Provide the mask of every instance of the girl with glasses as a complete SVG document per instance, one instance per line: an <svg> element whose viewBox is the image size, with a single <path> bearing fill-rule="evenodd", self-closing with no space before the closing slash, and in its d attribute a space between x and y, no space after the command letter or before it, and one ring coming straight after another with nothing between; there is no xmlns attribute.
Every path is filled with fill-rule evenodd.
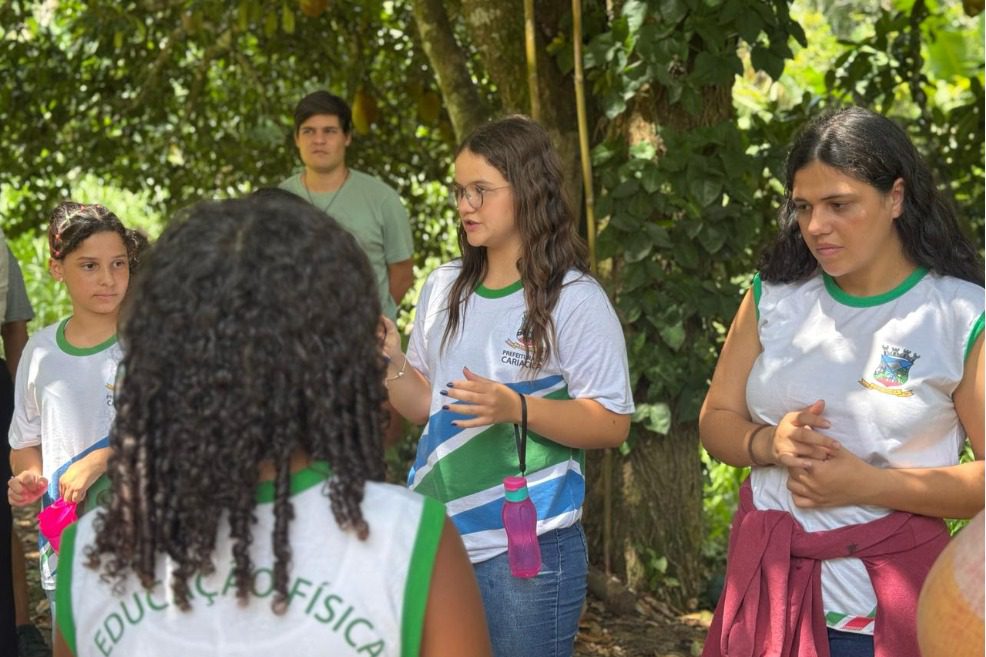
<svg viewBox="0 0 986 657"><path fill-rule="evenodd" d="M514 116L480 126L457 149L452 194L460 216L459 237L462 258L435 269L421 291L407 355L403 354L395 326L385 321L389 400L409 420L425 426L408 480L412 489L443 501L464 539L480 585L495 654L501 657L557 657L571 654L586 589L587 555L580 519L585 490L584 449L618 446L626 437L633 409L624 339L618 319L601 286L588 274L584 242L577 235L573 212L564 194L559 159L544 129L526 117ZM508 566L507 539L501 515L504 499L503 478L525 471L520 462L525 461L528 490L537 510L537 531L543 565L537 575L529 579L512 576Z"/></svg>

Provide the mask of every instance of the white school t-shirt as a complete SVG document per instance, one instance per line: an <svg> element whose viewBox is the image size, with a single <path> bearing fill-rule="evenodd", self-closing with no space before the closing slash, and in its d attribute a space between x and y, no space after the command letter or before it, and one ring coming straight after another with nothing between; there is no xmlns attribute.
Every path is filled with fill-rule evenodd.
<svg viewBox="0 0 986 657"><path fill-rule="evenodd" d="M966 354L983 330L984 288L966 281L936 275L919 268L895 289L874 297L855 297L844 292L824 273L790 284L761 283L758 276L754 282L759 337L763 350L754 363L747 382L747 402L752 420L776 425L784 414L805 407L820 399L825 400L824 416L832 426L822 431L860 458L877 467L908 468L956 465L965 435L951 397L963 376ZM877 599L862 561L846 557L822 562L822 592L827 624L835 629L873 634ZM788 511L809 532L868 522L890 514L890 509L868 506L809 509L796 507L787 488L788 469L777 466L751 469L751 483L756 508Z"/></svg>
<svg viewBox="0 0 986 657"><path fill-rule="evenodd" d="M19 363L15 383L15 406L8 439L13 450L40 445L42 453L43 475L48 481L48 489L41 501L44 507L59 497L58 479L70 465L94 450L107 446L109 430L115 416L114 393L118 365L123 355L115 336L101 344L90 348L79 348L69 344L64 335L66 319L40 330L28 340ZM54 590L57 557L46 539L39 535L42 583L45 590Z"/></svg>
<svg viewBox="0 0 986 657"><path fill-rule="evenodd" d="M94 542L94 522L101 512L92 512L67 529L62 540L62 561L56 598L58 627L77 657L227 657L255 655L362 657L416 657L419 651L432 573L445 518L441 504L391 484L366 482L361 509L371 531L365 541L339 528L331 511L327 491L329 468L323 461L292 475L291 487L294 518L290 523L288 540L292 551L288 588L289 600L286 612L280 616L272 611L274 559L272 546L274 489L271 481L258 486L250 555L254 568L249 602L243 607L236 596L229 525L225 518L220 522L214 554L215 573L190 577L191 609L183 612L174 604L169 576L176 565L164 555L157 555L158 584L146 592L131 572L118 592L101 578L101 572L86 567L85 548Z"/></svg>

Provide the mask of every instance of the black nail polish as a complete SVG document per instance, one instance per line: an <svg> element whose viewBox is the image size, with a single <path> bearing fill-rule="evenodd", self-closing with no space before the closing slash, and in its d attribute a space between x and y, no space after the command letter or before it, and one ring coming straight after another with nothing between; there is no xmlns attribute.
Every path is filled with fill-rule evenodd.
<svg viewBox="0 0 986 657"><path fill-rule="evenodd" d="M439 394L444 396L448 396L448 394L449 394L447 390L441 390Z"/></svg>
<svg viewBox="0 0 986 657"><path fill-rule="evenodd" d="M447 405L443 405L442 408L442 410L448 411L450 407Z"/></svg>
<svg viewBox="0 0 986 657"><path fill-rule="evenodd" d="M445 385L449 388L453 388L454 386L452 382L449 382Z"/></svg>

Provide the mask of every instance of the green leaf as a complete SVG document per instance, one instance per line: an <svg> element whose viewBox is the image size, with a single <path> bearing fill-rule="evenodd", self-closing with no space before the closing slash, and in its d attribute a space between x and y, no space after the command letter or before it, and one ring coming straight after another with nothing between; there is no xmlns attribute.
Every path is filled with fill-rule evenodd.
<svg viewBox="0 0 986 657"><path fill-rule="evenodd" d="M700 96L696 89L691 85L682 85L682 90L680 102L687 112L694 117L700 115L702 105Z"/></svg>
<svg viewBox="0 0 986 657"><path fill-rule="evenodd" d="M641 261L651 253L652 245L648 240L638 239L629 240L624 249L624 260L628 263L635 263Z"/></svg>
<svg viewBox="0 0 986 657"><path fill-rule="evenodd" d="M733 54L720 56L704 51L697 55L694 67L689 77L696 84L700 86L704 85L727 84L742 70L739 59Z"/></svg>
<svg viewBox="0 0 986 657"><path fill-rule="evenodd" d="M648 223L644 225L644 229L653 243L658 247L668 249L672 246L667 230L661 226L654 223Z"/></svg>
<svg viewBox="0 0 986 657"><path fill-rule="evenodd" d="M690 194L702 207L706 207L717 201L722 192L722 181L705 175L698 177L694 177L689 181L688 190Z"/></svg>
<svg viewBox="0 0 986 657"><path fill-rule="evenodd" d="M639 141L630 147L629 152L632 157L647 160L652 160L656 154L656 148L650 141Z"/></svg>
<svg viewBox="0 0 986 657"><path fill-rule="evenodd" d="M250 17L250 4L249 0L240 0L237 9L237 25L240 30L245 32L248 29Z"/></svg>
<svg viewBox="0 0 986 657"><path fill-rule="evenodd" d="M699 233L699 239L703 247L708 253L713 255L720 251L725 242L727 237L727 233L714 225L706 225L701 233Z"/></svg>
<svg viewBox="0 0 986 657"><path fill-rule="evenodd" d="M741 11L737 17L736 22L736 27L741 38L749 44L755 44L764 24L762 20L756 12L748 11Z"/></svg>
<svg viewBox="0 0 986 657"><path fill-rule="evenodd" d="M600 35L593 39L584 51L583 58L583 64L586 69L604 65L606 62L611 60L613 52L618 46L614 40L612 33L607 32Z"/></svg>
<svg viewBox="0 0 986 657"><path fill-rule="evenodd" d="M606 95L603 100L604 109L607 118L612 119L622 113L626 108L626 102L624 97L619 94L611 94Z"/></svg>
<svg viewBox="0 0 986 657"><path fill-rule="evenodd" d="M593 166L597 167L605 164L618 154L618 149L606 142L602 142L591 150L591 157Z"/></svg>
<svg viewBox="0 0 986 657"><path fill-rule="evenodd" d="M664 403L658 403L654 404L638 404L635 412L633 416L633 421L641 424L649 431L663 435L666 435L670 429L671 423L671 416L670 407Z"/></svg>
<svg viewBox="0 0 986 657"><path fill-rule="evenodd" d="M763 71L774 80L778 80L781 76L783 72L785 64L784 60L778 57L768 48L761 45L756 45L751 52L751 62L755 69Z"/></svg>
<svg viewBox="0 0 986 657"><path fill-rule="evenodd" d="M643 168L641 175L641 184L644 190L650 194L657 192L660 188L662 180L662 174L658 166L651 162Z"/></svg>
<svg viewBox="0 0 986 657"><path fill-rule="evenodd" d="M638 191L640 187L639 182L634 178L629 178L620 183L611 193L612 196L617 199L627 198Z"/></svg>
<svg viewBox="0 0 986 657"><path fill-rule="evenodd" d="M678 351L684 342L685 338L685 329L679 321L678 323L667 325L660 330L660 336L669 347L674 351Z"/></svg>
<svg viewBox="0 0 986 657"><path fill-rule="evenodd" d="M644 193L638 193L632 197L628 206L628 212L639 220L647 219L651 214L653 210L653 203L649 195Z"/></svg>
<svg viewBox="0 0 986 657"><path fill-rule="evenodd" d="M282 10L282 25L283 29L286 34L293 34L295 30L295 17L287 2L284 2Z"/></svg>
<svg viewBox="0 0 986 657"><path fill-rule="evenodd" d="M278 22L276 12L270 12L266 14L264 24L264 34L269 38L273 37L277 31Z"/></svg>
<svg viewBox="0 0 986 657"><path fill-rule="evenodd" d="M687 15L688 11L686 4L683 0L661 0L659 10L664 22L670 25L676 25Z"/></svg>
<svg viewBox="0 0 986 657"><path fill-rule="evenodd" d="M633 34L637 33L646 18L647 12L647 4L639 0L627 0L623 5L621 14L626 18L629 32Z"/></svg>

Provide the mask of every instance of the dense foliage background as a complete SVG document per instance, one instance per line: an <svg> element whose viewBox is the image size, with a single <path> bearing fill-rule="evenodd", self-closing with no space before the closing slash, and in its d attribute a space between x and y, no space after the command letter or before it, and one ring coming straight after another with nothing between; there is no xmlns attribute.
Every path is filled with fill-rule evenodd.
<svg viewBox="0 0 986 657"><path fill-rule="evenodd" d="M930 0L618 0L583 3L583 45L598 231L599 270L624 321L638 410L631 438L611 461L594 454L588 468L590 491L586 515L595 560L635 587L649 588L681 605L699 604L710 575L720 566L740 471L713 463L697 449L696 416L720 343L764 243L772 233L785 147L802 123L825 107L856 103L887 113L905 125L958 205L970 235L983 245L983 0L955 3ZM63 197L101 201L155 236L174 210L199 198L236 195L280 181L299 165L291 141L291 111L298 97L324 87L352 101L357 121L350 163L398 187L413 216L418 281L438 263L455 256L453 212L445 200L451 150L463 133L490 116L532 109L521 0L364 0L128 0L10 0L0 5L0 56L6 84L0 86L0 221L22 264L41 327L67 312L66 300L47 278L44 242L38 236L50 207ZM573 4L556 0L536 1L537 105L566 163L572 193L581 194L573 73ZM406 325L416 293L411 291L401 315ZM398 463L407 445L390 455Z"/></svg>

